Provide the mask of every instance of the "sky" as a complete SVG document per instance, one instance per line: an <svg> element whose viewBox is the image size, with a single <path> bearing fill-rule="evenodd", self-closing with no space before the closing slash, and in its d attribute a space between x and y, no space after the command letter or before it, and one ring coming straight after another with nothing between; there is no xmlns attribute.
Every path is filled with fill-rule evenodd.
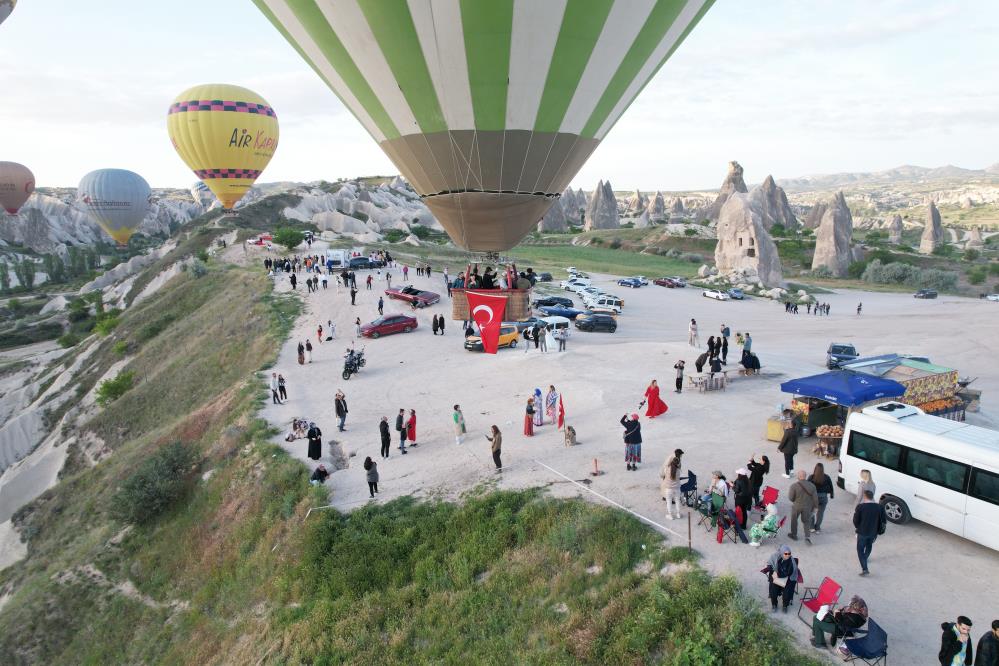
<svg viewBox="0 0 999 666"><path fill-rule="evenodd" d="M874 171L906 164L982 168L999 161L999 50L993 45L999 32L999 3L992 0L917 1L913 0L840 0L829 2L719 0L641 94L574 179L573 186L591 190L599 179L610 180L616 190L683 190L719 187L731 159L744 165L746 181L848 171ZM249 0L173 0L167 2L48 0L21 0L0 32L0 159L24 163L34 171L39 186L74 186L87 171L108 166L140 172L154 187L186 187L197 180L172 149L166 130L166 109L177 94L198 83L221 82L245 86L263 95L278 112L282 142L261 181L309 181L398 172L356 120Z"/></svg>

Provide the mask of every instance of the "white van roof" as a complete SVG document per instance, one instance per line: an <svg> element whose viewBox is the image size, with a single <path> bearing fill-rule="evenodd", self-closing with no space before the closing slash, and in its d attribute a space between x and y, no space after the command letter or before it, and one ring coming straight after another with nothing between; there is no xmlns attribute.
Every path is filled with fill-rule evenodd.
<svg viewBox="0 0 999 666"><path fill-rule="evenodd" d="M919 439L929 443L935 438L946 440L938 443L937 450L944 444L948 456L967 462L985 462L992 466L999 466L999 431L930 415L915 407L904 405L891 411L884 409L885 405L901 405L901 403L887 403L863 409L861 413L850 414L847 426L874 435L881 434L894 441L908 445L915 444L913 435L917 432L926 436Z"/></svg>

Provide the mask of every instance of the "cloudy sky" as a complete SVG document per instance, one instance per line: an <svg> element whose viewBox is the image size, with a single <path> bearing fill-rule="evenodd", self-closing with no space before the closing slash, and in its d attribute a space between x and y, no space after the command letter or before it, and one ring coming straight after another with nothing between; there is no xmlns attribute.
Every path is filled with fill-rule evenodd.
<svg viewBox="0 0 999 666"><path fill-rule="evenodd" d="M740 160L751 183L770 173L779 178L820 173L879 170L905 164L981 168L999 161L999 50L994 46L999 30L999 2L984 0L941 2L906 0L840 0L829 2L720 0L619 122L573 182L590 190L598 179L610 179L616 189L670 190L718 187L730 159ZM0 31L0 159L23 162L34 170L39 186L72 185L93 168L118 167L139 171L153 186L187 186L195 179L173 150L165 130L165 111L176 94L199 82L228 82L252 88L271 102L281 120L281 146L262 179L304 181L396 172L371 139L249 0L173 0L169 2L22 0Z"/></svg>

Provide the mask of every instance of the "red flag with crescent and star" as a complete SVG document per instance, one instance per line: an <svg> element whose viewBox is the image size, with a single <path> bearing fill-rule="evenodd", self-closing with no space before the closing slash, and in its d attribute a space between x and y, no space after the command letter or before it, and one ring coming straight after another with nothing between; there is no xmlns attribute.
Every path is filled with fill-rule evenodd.
<svg viewBox="0 0 999 666"><path fill-rule="evenodd" d="M506 296L485 291L465 291L470 313L480 330L480 335L484 351L491 354L497 353L499 335L501 323L505 314Z"/></svg>

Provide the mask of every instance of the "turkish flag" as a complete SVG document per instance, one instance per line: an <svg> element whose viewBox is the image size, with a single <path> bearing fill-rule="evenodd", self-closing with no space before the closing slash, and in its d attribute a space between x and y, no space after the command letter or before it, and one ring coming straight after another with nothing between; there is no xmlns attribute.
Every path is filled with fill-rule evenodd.
<svg viewBox="0 0 999 666"><path fill-rule="evenodd" d="M560 392L559 396L558 413L557 429L561 430L565 424L565 412L562 400L562 396Z"/></svg>
<svg viewBox="0 0 999 666"><path fill-rule="evenodd" d="M505 314L506 296L488 291L466 291L465 293L472 319L476 322L479 328L484 351L491 354L497 353L499 335L501 323Z"/></svg>

